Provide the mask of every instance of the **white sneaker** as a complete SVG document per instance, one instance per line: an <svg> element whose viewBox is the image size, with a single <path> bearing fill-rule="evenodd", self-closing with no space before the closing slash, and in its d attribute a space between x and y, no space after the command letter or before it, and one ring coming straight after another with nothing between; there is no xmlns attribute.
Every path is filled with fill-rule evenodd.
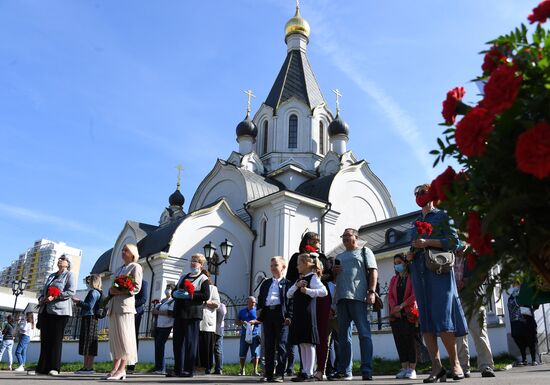
<svg viewBox="0 0 550 385"><path fill-rule="evenodd" d="M245 370L244 369L240 370L240 371L238 375L241 376L245 376Z"/></svg>
<svg viewBox="0 0 550 385"><path fill-rule="evenodd" d="M25 369L23 365L18 366L15 370L17 372L21 372L25 371Z"/></svg>
<svg viewBox="0 0 550 385"><path fill-rule="evenodd" d="M417 378L416 371L414 369L410 369L410 367L408 370L407 368L403 378L410 379L415 379Z"/></svg>
<svg viewBox="0 0 550 385"><path fill-rule="evenodd" d="M60 373L56 370L50 370L48 374L48 375L53 376L58 376L59 374Z"/></svg>
<svg viewBox="0 0 550 385"><path fill-rule="evenodd" d="M395 378L400 379L401 379L405 378L405 374L406 374L408 369L404 368L401 368L399 372L396 374Z"/></svg>

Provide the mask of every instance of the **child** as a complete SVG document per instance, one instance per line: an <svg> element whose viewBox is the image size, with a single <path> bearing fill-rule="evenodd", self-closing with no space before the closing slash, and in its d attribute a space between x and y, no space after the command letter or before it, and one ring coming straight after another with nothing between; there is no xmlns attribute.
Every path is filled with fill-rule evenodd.
<svg viewBox="0 0 550 385"><path fill-rule="evenodd" d="M19 364L15 371L23 371L25 370L24 366L26 362L26 352L33 332L35 328L34 323L34 316L32 312L26 312L26 319L19 324L19 341L16 350L15 354Z"/></svg>
<svg viewBox="0 0 550 385"><path fill-rule="evenodd" d="M290 327L290 337L291 343L299 345L303 367L303 372L291 380L294 382L311 382L315 381L313 374L314 365L316 358L315 349L315 345L319 343L319 335L317 327L316 314L316 301L312 301L312 298L323 297L328 294L326 287L321 283L322 267L316 253L300 254L298 257L298 270L300 277L292 287L288 290L288 297L293 299L293 310L292 321Z"/></svg>
<svg viewBox="0 0 550 385"><path fill-rule="evenodd" d="M261 286L259 292L257 308L258 318L262 323L263 337L263 342L265 349L265 379L269 382L283 382L283 378L287 360L286 349L288 332L288 328L292 312L292 304L287 295L287 294L293 283L283 277L282 273L286 268L286 263L283 257L278 256L271 258L270 267L273 277L264 281ZM275 362L277 362L277 367L275 371Z"/></svg>
<svg viewBox="0 0 550 385"><path fill-rule="evenodd" d="M237 317L235 324L241 326L240 343L239 353L240 361L240 369L239 376L245 376L245 363L248 350L250 349L252 361L254 369L253 374L255 376L260 376L258 369L260 350L259 327L261 322L257 320L256 307L256 301L255 297L251 296L247 298L247 307L240 310ZM246 341L247 328L251 329L251 341Z"/></svg>

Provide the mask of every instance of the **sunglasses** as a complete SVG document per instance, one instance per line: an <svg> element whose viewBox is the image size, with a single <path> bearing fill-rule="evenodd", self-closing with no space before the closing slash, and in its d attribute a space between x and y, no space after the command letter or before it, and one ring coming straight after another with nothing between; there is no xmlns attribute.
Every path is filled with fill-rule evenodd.
<svg viewBox="0 0 550 385"><path fill-rule="evenodd" d="M425 190L417 190L419 191L415 191L414 194L416 196L421 196L426 194L428 192Z"/></svg>

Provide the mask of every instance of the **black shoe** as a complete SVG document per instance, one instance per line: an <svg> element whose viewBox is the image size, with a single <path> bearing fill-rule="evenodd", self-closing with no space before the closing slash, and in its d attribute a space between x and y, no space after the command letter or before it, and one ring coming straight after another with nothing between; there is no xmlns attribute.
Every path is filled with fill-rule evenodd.
<svg viewBox="0 0 550 385"><path fill-rule="evenodd" d="M439 381L440 382L446 382L447 376L447 370L444 368L442 368L439 373L435 376L434 377L431 373L429 377L423 380L423 383L435 383Z"/></svg>
<svg viewBox="0 0 550 385"><path fill-rule="evenodd" d="M174 372L176 371L171 370L169 372L168 370L165 376L168 377L180 377L181 375L181 374Z"/></svg>
<svg viewBox="0 0 550 385"><path fill-rule="evenodd" d="M463 373L458 374L454 373L451 373L451 376L448 377L450 377L454 380L457 381L461 380L465 378L465 374Z"/></svg>
<svg viewBox="0 0 550 385"><path fill-rule="evenodd" d="M213 374L218 375L222 375L222 370L215 370L213 373Z"/></svg>
<svg viewBox="0 0 550 385"><path fill-rule="evenodd" d="M329 377L328 378L329 381L342 381L340 380L348 381L353 379L352 375L348 375L340 373L336 372L338 373L335 373Z"/></svg>
<svg viewBox="0 0 550 385"><path fill-rule="evenodd" d="M279 383L283 383L284 381L284 380L283 376L275 376L270 380L268 380L268 382Z"/></svg>
<svg viewBox="0 0 550 385"><path fill-rule="evenodd" d="M464 376L465 378L469 378L471 377L471 373L470 370L466 370L465 372L464 370Z"/></svg>
<svg viewBox="0 0 550 385"><path fill-rule="evenodd" d="M294 373L292 369L287 369L285 373L286 376L292 376Z"/></svg>
<svg viewBox="0 0 550 385"><path fill-rule="evenodd" d="M485 369L481 372L482 377L495 377L495 374L492 368L489 367ZM466 373L463 374L466 376Z"/></svg>
<svg viewBox="0 0 550 385"><path fill-rule="evenodd" d="M181 377L188 377L186 378L194 377L194 374L192 373L187 372L183 372L180 376Z"/></svg>
<svg viewBox="0 0 550 385"><path fill-rule="evenodd" d="M206 369L205 371L205 375L208 375L212 373L210 369Z"/></svg>
<svg viewBox="0 0 550 385"><path fill-rule="evenodd" d="M362 380L367 381L372 381L373 379L372 375L366 374L368 375L362 375Z"/></svg>

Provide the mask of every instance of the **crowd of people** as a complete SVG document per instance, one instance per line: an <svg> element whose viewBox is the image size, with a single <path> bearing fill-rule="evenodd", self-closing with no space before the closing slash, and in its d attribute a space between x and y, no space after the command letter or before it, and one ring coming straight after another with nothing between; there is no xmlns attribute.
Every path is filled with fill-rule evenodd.
<svg viewBox="0 0 550 385"><path fill-rule="evenodd" d="M360 245L358 230L347 228L341 236L345 251L329 259L320 251L320 236L312 231L304 234L297 251L288 261L279 255L270 259L271 276L260 283L258 298L250 296L245 307L238 312L235 322L240 331L240 375L246 375L245 364L249 352L253 367L252 374L264 382L283 382L285 376L294 375L292 382L352 380L352 324L356 328L359 342L361 378L367 381L373 380L373 346L369 314L378 300L378 271L376 259L370 248ZM431 362L431 371L424 383L444 382L448 379L460 380L471 375L468 332L475 343L481 377L495 377L494 364L487 331L486 310L481 306L467 320L460 301L460 293L466 286L469 274L461 244L445 213L435 208L428 195L429 185L420 185L413 191L421 213L414 223L429 227L430 231L411 230L414 235L409 252L396 254L393 259L395 274L390 281L387 300L389 320L401 367L395 378L415 380L419 341L425 343ZM123 264L114 275L115 279L106 296L101 292L101 278L93 273L86 281L90 290L83 301L74 297L76 284L70 269L70 256L62 255L57 262L58 270L47 278L39 299L40 307L36 326L31 312L18 327L21 335L16 351L20 371L24 370L26 349L34 327L41 329L40 357L35 371L28 373L58 375L60 370L63 333L68 320L73 314L73 303L80 308L79 354L84 357L79 374L91 374L98 349L98 319L105 307L109 323L109 346L113 362L112 369L103 378L107 380L124 380L138 360L138 331L147 296L142 267L138 264L139 252L135 244L125 244L121 254ZM182 275L177 283L165 286L164 297L152 308L155 363L153 373L170 377L193 377L199 368L207 374L223 374L223 329L227 310L208 272L204 255L197 253L191 256L188 272ZM535 364L536 325L532 309L517 303L519 283L513 289L508 302L513 337L522 355L521 364L526 364L527 347ZM10 369L12 364L11 351L14 343L16 326L11 315L3 331L4 340L0 353L8 352ZM454 267L432 266L429 250L455 253ZM174 364L173 370L167 370L165 359L166 344L171 333ZM447 352L451 368L443 367L439 353L438 336ZM293 373L296 347L300 364L298 373Z"/></svg>

